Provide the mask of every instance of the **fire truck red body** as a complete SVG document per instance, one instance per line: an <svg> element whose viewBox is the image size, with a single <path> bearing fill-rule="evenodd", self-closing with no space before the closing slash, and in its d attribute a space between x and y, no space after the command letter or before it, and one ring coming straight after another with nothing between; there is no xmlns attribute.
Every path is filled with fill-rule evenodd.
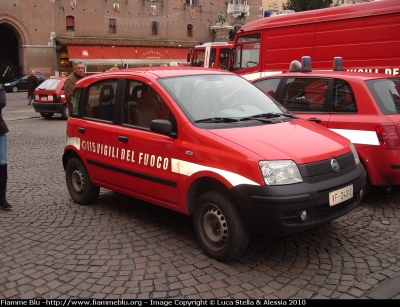
<svg viewBox="0 0 400 307"><path fill-rule="evenodd" d="M400 0L383 0L365 3L280 15L259 19L242 26L235 35L234 41L226 44L232 45L229 61L228 69L250 80L267 75L271 73L286 72L289 67L289 63L294 59L300 60L302 56L307 55L313 59L313 70L332 70L332 61L334 57L342 57L344 61L344 69L352 71L382 73L398 75L400 68L400 8ZM217 52L225 43L215 44L209 48L214 48ZM204 59L204 63L211 62L212 50L209 51L209 59ZM196 53L196 47L192 53L192 60Z"/></svg>

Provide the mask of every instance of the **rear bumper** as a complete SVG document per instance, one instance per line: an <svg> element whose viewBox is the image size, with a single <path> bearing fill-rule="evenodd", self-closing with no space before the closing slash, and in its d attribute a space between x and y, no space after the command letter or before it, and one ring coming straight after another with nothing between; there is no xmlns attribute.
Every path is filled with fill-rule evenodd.
<svg viewBox="0 0 400 307"><path fill-rule="evenodd" d="M41 113L62 113L63 108L66 103L41 103L33 102L33 106L35 111Z"/></svg>
<svg viewBox="0 0 400 307"><path fill-rule="evenodd" d="M400 185L400 149L393 150L385 149L379 146L365 146L361 148L357 148L359 155L366 167L371 184L375 186L393 186Z"/></svg>

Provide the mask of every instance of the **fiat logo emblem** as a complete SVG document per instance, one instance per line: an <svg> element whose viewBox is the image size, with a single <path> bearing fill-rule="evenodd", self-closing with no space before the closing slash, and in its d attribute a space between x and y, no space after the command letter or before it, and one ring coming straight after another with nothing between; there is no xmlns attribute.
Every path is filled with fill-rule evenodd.
<svg viewBox="0 0 400 307"><path fill-rule="evenodd" d="M337 172L341 169L340 168L339 164L337 160L333 158L332 160L331 158L331 166L334 171Z"/></svg>

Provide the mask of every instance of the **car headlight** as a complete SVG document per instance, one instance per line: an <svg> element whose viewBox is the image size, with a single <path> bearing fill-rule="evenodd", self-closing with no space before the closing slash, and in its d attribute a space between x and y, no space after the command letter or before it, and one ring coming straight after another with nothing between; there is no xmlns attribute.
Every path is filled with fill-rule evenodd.
<svg viewBox="0 0 400 307"><path fill-rule="evenodd" d="M360 162L360 160L357 152L355 147L351 142L350 147L350 148L353 154L355 160L355 164L358 165Z"/></svg>
<svg viewBox="0 0 400 307"><path fill-rule="evenodd" d="M277 160L275 161L260 161L259 166L264 179L265 185L283 185L296 183L303 182L303 180L296 164L291 160Z"/></svg>
<svg viewBox="0 0 400 307"><path fill-rule="evenodd" d="M10 83L5 83L4 86L10 86Z"/></svg>

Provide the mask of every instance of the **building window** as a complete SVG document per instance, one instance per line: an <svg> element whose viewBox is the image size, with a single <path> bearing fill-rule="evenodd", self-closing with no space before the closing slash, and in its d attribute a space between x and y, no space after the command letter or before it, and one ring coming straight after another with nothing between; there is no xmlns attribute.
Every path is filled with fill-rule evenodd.
<svg viewBox="0 0 400 307"><path fill-rule="evenodd" d="M157 35L158 33L158 22L154 21L152 21L151 26L152 31L152 35Z"/></svg>
<svg viewBox="0 0 400 307"><path fill-rule="evenodd" d="M245 0L229 0L229 4L231 4L236 5L234 4L241 5L247 5L247 2L249 1Z"/></svg>
<svg viewBox="0 0 400 307"><path fill-rule="evenodd" d="M115 34L116 32L116 19L114 18L110 18L109 21L109 34Z"/></svg>
<svg viewBox="0 0 400 307"><path fill-rule="evenodd" d="M197 4L198 0L184 0L186 1L186 5L189 6L197 6Z"/></svg>
<svg viewBox="0 0 400 307"><path fill-rule="evenodd" d="M67 16L66 19L66 31L69 32L74 31L74 17L72 16Z"/></svg>
<svg viewBox="0 0 400 307"><path fill-rule="evenodd" d="M193 37L193 28L192 24L188 24L187 27L187 36L189 37Z"/></svg>

